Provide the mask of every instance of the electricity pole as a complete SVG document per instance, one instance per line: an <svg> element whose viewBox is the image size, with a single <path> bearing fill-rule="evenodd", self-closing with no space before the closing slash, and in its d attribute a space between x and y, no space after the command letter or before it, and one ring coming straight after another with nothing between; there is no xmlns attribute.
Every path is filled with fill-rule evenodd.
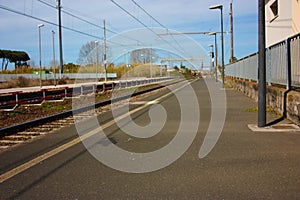
<svg viewBox="0 0 300 200"><path fill-rule="evenodd" d="M60 62L60 78L62 78L62 74L64 73L63 70L63 54L62 50L63 52L62 47L62 33L61 18L61 0L57 0L58 4L58 17L59 33L59 46Z"/></svg>
<svg viewBox="0 0 300 200"><path fill-rule="evenodd" d="M233 34L233 14L232 7L232 3L230 3L230 28L231 44L230 48L231 46L230 57L230 62L232 63L234 60L234 49Z"/></svg>
<svg viewBox="0 0 300 200"><path fill-rule="evenodd" d="M105 20L103 20L103 24L104 36L103 38L104 42L104 48L103 52L104 52L103 58L104 62L105 78L105 82L107 82L107 62L106 58L107 60L106 55L106 29Z"/></svg>
<svg viewBox="0 0 300 200"><path fill-rule="evenodd" d="M54 84L56 87L56 69L55 54L55 48L54 44L55 46L54 39L55 32L52 30L52 44L53 58L54 73Z"/></svg>

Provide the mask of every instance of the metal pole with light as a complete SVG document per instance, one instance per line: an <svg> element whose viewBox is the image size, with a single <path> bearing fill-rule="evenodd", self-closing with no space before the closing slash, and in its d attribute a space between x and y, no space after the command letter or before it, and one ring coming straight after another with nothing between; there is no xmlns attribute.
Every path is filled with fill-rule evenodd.
<svg viewBox="0 0 300 200"><path fill-rule="evenodd" d="M127 63L126 59L127 51L126 49L122 50L124 51L124 72L123 79L124 77L127 81L127 72L126 74L127 70Z"/></svg>
<svg viewBox="0 0 300 200"><path fill-rule="evenodd" d="M53 56L53 60L54 74L54 84L56 87L56 70L55 57L55 53L54 38L55 33L52 29L52 44Z"/></svg>
<svg viewBox="0 0 300 200"><path fill-rule="evenodd" d="M96 70L95 68L96 72L96 82L98 82L98 61L99 63L98 56L99 58L98 53L99 49L98 48L98 42L96 39L95 43L96 49Z"/></svg>
<svg viewBox="0 0 300 200"><path fill-rule="evenodd" d="M152 51L153 51L151 47L150 52L150 61L149 70L150 78L152 78Z"/></svg>
<svg viewBox="0 0 300 200"><path fill-rule="evenodd" d="M107 56L106 52L107 54L106 49L107 51L106 47L107 49L106 40L106 24L104 19L103 21L103 60L104 64L105 76L105 82L107 82Z"/></svg>
<svg viewBox="0 0 300 200"><path fill-rule="evenodd" d="M265 43L265 0L259 0L258 3L258 49L259 47L258 62L259 66L258 67L258 127L262 127L266 126L266 64Z"/></svg>
<svg viewBox="0 0 300 200"><path fill-rule="evenodd" d="M208 47L211 47L211 70L215 69L214 68L214 49L213 51L214 45L213 44L209 44Z"/></svg>
<svg viewBox="0 0 300 200"><path fill-rule="evenodd" d="M217 76L218 72L217 74L218 68L218 56L217 41L217 33L215 32L210 32L209 35L214 35L215 39L215 70L216 82L218 82L218 74Z"/></svg>
<svg viewBox="0 0 300 200"><path fill-rule="evenodd" d="M141 56L142 61L143 65L144 63L145 65L144 54L139 55ZM140 76L144 74L142 74L144 66L142 66L140 72L139 71Z"/></svg>
<svg viewBox="0 0 300 200"><path fill-rule="evenodd" d="M39 54L39 63L40 71L39 69L40 79L40 87L42 87L42 69L41 54L41 27L45 26L43 25L45 24L39 24L38 27L38 38Z"/></svg>
<svg viewBox="0 0 300 200"><path fill-rule="evenodd" d="M224 89L225 76L224 65L224 43L223 28L223 5L215 5L217 6L212 6L208 9L220 9L221 13L221 38L222 54L222 85Z"/></svg>
<svg viewBox="0 0 300 200"><path fill-rule="evenodd" d="M58 4L57 9L58 7L58 29L59 33L58 31L59 39L59 54L60 60L59 58L60 66L60 78L61 80L64 72L63 67L63 57L62 40L62 30L61 13L61 0L57 0Z"/></svg>

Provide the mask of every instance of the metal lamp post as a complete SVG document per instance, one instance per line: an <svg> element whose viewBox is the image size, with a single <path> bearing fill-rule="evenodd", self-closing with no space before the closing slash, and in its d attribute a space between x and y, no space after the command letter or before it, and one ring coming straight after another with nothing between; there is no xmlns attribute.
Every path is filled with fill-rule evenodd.
<svg viewBox="0 0 300 200"><path fill-rule="evenodd" d="M264 127L267 125L266 122L266 53L265 48L266 44L265 23L265 1L263 0L259 0L258 3L258 49L259 47L258 62L259 65L258 70L258 127Z"/></svg>
<svg viewBox="0 0 300 200"><path fill-rule="evenodd" d="M99 63L98 59L99 55L98 57L98 50L99 52L98 46L98 42L96 39L95 43L96 47L96 70L95 68L96 72L96 82L98 82L98 61Z"/></svg>
<svg viewBox="0 0 300 200"><path fill-rule="evenodd" d="M126 62L127 49L122 50L124 51L124 73L123 77L127 80L127 60Z"/></svg>
<svg viewBox="0 0 300 200"><path fill-rule="evenodd" d="M53 60L54 74L54 84L56 87L56 70L55 57L55 53L54 38L55 33L52 29L52 44L53 56Z"/></svg>
<svg viewBox="0 0 300 200"><path fill-rule="evenodd" d="M212 6L208 8L211 9L219 9L221 12L221 42L222 44L221 43L222 47L222 85L224 89L225 76L224 69L224 44L223 29L223 5L215 5L217 6Z"/></svg>
<svg viewBox="0 0 300 200"><path fill-rule="evenodd" d="M209 44L208 47L211 47L211 71L214 67L214 51L213 48L214 50L214 45L213 44Z"/></svg>
<svg viewBox="0 0 300 200"><path fill-rule="evenodd" d="M218 69L218 56L217 41L217 33L215 32L210 32L209 35L214 35L215 37L215 70L216 82L218 82L218 77L217 73Z"/></svg>
<svg viewBox="0 0 300 200"><path fill-rule="evenodd" d="M39 71L40 75L40 87L42 87L42 69L41 54L41 28L45 25L43 24L39 24L38 27L38 37L39 53L39 59L40 73Z"/></svg>

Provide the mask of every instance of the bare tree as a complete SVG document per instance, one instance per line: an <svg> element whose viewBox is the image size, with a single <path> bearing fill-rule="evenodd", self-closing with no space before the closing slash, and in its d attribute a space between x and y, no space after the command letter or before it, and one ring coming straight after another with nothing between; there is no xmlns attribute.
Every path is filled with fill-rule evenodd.
<svg viewBox="0 0 300 200"><path fill-rule="evenodd" d="M131 63L147 63L154 62L158 57L154 49L149 48L146 48L142 49L138 49L131 52L130 59Z"/></svg>
<svg viewBox="0 0 300 200"><path fill-rule="evenodd" d="M78 55L77 63L81 65L86 65L91 64L96 62L97 58L96 58L98 54L98 62L99 61L101 60L102 50L102 45L93 41L91 41L82 46L79 52L79 57ZM98 50L98 53L96 51ZM98 44L98 48L97 47Z"/></svg>

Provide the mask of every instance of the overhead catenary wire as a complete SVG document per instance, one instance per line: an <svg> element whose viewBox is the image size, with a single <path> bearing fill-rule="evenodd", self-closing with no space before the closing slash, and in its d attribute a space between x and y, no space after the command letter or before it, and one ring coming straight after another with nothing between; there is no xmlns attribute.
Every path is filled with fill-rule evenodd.
<svg viewBox="0 0 300 200"><path fill-rule="evenodd" d="M163 28L166 29L166 30L168 34L169 30L166 26L161 23L148 12L134 0L130 0L139 8L147 15L152 19ZM184 48L180 45L173 35L171 35L171 36L174 41L178 46L179 48L183 50L183 52L185 52Z"/></svg>
<svg viewBox="0 0 300 200"><path fill-rule="evenodd" d="M104 28L104 27L89 21L69 12L64 9L62 11L63 13L68 15L79 20L88 24L94 26L103 30ZM42 0L36 0L46 5L55 9L57 9L57 7L50 4ZM127 36L121 35L121 37L129 39L141 44L142 42L133 38ZM112 30L106 28L106 31L114 34L119 34L119 33ZM111 42L112 43L118 44L119 43ZM124 46L123 44L122 46Z"/></svg>
<svg viewBox="0 0 300 200"><path fill-rule="evenodd" d="M142 25L147 29L157 36L158 37L163 41L170 45L173 48L178 50L178 48L177 48L171 44L171 43L167 41L158 34L148 26L132 14L127 10L124 8L119 4L115 1L114 0L110 0L110 1L126 13ZM184 53L183 49L179 49L180 52Z"/></svg>
<svg viewBox="0 0 300 200"><path fill-rule="evenodd" d="M145 24L133 15L126 10L121 7L120 5L113 1L112 2L114 3L124 11L140 23L146 28L148 29L163 40L174 48L177 49L171 44L167 41L161 37ZM63 13L75 18L90 25L103 29L103 27L94 23L91 22L67 11L64 8L62 11ZM162 24L157 20L150 14L137 3L138 2L133 1L133 2L149 16L161 26L167 30L168 32L168 28ZM138 47L141 43L142 44L144 43L140 41L135 39L128 36L123 36L125 35L120 34L120 36L136 42ZM51 4L46 2L43 0L37 0L37 1L46 5L52 8L57 9L57 7L52 5ZM183 52L184 48L180 45L174 37L173 35L172 37L176 44L180 47L180 51ZM126 45L118 43L111 41L107 41L107 42L118 45L123 46L127 46L129 45ZM118 32L111 30L106 28L107 31L114 34L119 34ZM131 45L128 46L132 46L133 45Z"/></svg>
<svg viewBox="0 0 300 200"><path fill-rule="evenodd" d="M15 10L2 5L0 5L0 9L2 9L13 13L27 17L43 22L54 26L58 26L58 24L53 22L49 21L48 20L33 16L34 15L31 15ZM71 28L64 26L62 26L63 28L77 33L91 37L98 39L101 39L102 41L102 38L88 33Z"/></svg>
<svg viewBox="0 0 300 200"><path fill-rule="evenodd" d="M162 27L166 29L169 29L167 27L162 24L155 18L149 13L141 6L135 1L134 0L130 0L138 7L152 19Z"/></svg>
<svg viewBox="0 0 300 200"><path fill-rule="evenodd" d="M2 9L16 14L24 16L29 18L34 19L41 22L55 26L59 26L58 24L45 19L24 13L5 6L4 5L0 5L0 9ZM79 34L91 37L95 39L102 40L103 40L103 37L101 37L88 33L72 28L66 26L62 26L62 28ZM127 44L123 44L111 41L106 41L109 43L122 46L130 46ZM133 46L133 44L129 45L132 46ZM139 45L138 43L137 45Z"/></svg>

